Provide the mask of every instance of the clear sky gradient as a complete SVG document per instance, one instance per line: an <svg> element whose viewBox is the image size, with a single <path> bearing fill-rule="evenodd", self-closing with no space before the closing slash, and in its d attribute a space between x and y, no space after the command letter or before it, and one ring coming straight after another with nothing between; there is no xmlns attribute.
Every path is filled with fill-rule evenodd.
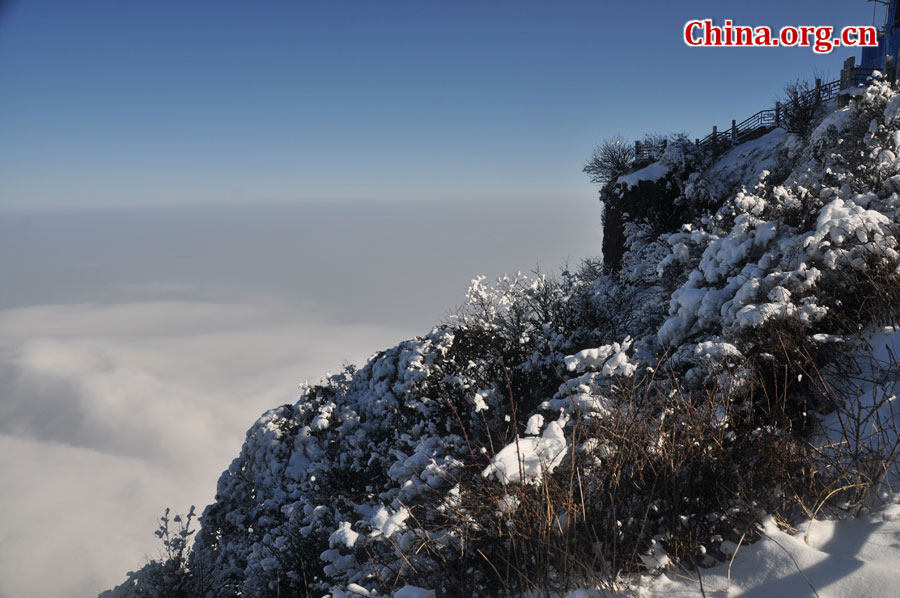
<svg viewBox="0 0 900 598"><path fill-rule="evenodd" d="M843 58L860 52L842 48L829 55L815 55L810 48L760 49L688 48L682 41L683 24L693 18L731 19L738 25L871 25L873 6L863 0L645 1L562 0L557 2L383 1L225 2L12 0L0 14L0 209L38 209L186 204L417 200L508 200L595 196L580 167L596 142L618 133L634 139L646 132L705 135L714 123L723 126L770 105L787 81L819 72L836 78Z"/></svg>

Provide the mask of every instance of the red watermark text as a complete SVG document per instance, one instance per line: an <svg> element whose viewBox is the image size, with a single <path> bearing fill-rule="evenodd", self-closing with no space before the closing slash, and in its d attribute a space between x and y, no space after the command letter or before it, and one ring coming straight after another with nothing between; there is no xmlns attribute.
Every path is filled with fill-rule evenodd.
<svg viewBox="0 0 900 598"><path fill-rule="evenodd" d="M766 47L789 46L812 47L816 53L825 54L840 46L857 47L878 46L878 32L875 26L853 26L845 27L836 35L834 26L785 26L775 33L769 26L735 26L731 20L725 20L723 25L715 25L711 19L687 21L684 28L684 41L688 46L697 47Z"/></svg>

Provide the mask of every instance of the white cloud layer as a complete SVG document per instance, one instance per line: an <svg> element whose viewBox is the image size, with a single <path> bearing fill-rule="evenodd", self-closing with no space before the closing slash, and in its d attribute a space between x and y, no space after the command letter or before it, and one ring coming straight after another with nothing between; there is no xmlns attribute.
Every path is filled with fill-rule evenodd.
<svg viewBox="0 0 900 598"><path fill-rule="evenodd" d="M377 326L341 325L278 302L230 303L159 301L108 305L92 304L38 306L0 311L0 505L0 596L90 596L123 580L125 573L138 567L160 547L152 533L165 506L184 512L192 503L200 508L212 500L218 475L238 453L244 432L263 410L297 399L293 390L303 380L317 381L326 370L339 368L344 360L363 362L368 353L401 340L411 332Z"/></svg>

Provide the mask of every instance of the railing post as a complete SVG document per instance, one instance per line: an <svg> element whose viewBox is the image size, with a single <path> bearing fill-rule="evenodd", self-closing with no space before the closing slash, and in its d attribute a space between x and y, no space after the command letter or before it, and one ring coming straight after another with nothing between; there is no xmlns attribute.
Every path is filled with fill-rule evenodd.
<svg viewBox="0 0 900 598"><path fill-rule="evenodd" d="M695 138L695 145L698 146L700 145L700 142L699 138Z"/></svg>
<svg viewBox="0 0 900 598"><path fill-rule="evenodd" d="M842 90L852 87L855 83L854 79L855 61L855 56L851 56L844 61L842 70L841 71L841 79L840 85Z"/></svg>
<svg viewBox="0 0 900 598"><path fill-rule="evenodd" d="M889 83L893 84L896 78L895 63L894 57L890 55L885 56L885 75Z"/></svg>
<svg viewBox="0 0 900 598"><path fill-rule="evenodd" d="M713 127L712 136L712 140L713 152L717 154L718 142L718 138L717 127L715 124Z"/></svg>
<svg viewBox="0 0 900 598"><path fill-rule="evenodd" d="M781 105L780 101L776 101L775 106L775 123L776 127L780 126L781 118Z"/></svg>
<svg viewBox="0 0 900 598"><path fill-rule="evenodd" d="M641 158L642 150L642 143L639 141L635 141L635 156L636 160Z"/></svg>
<svg viewBox="0 0 900 598"><path fill-rule="evenodd" d="M731 134L732 142L736 144L738 141L738 134L736 125L736 121L734 118L732 121L731 132Z"/></svg>
<svg viewBox="0 0 900 598"><path fill-rule="evenodd" d="M815 96L816 100L815 100L818 105L822 100L822 87L820 78L815 78Z"/></svg>

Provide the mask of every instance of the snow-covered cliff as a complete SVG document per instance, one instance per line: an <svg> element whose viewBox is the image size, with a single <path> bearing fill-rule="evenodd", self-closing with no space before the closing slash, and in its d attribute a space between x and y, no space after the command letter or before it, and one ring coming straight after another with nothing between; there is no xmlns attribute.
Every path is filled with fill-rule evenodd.
<svg viewBox="0 0 900 598"><path fill-rule="evenodd" d="M883 407L897 378L868 372L874 398L866 409L839 379L870 356L882 370L897 369L887 356L873 357L865 342L896 322L900 296L900 157L900 98L887 84L875 83L845 108L832 108L807 140L776 131L716 157L672 143L658 165L673 213L661 216L643 205L626 206L631 179L605 189L621 217L621 258L613 271L592 259L556 277L511 275L490 286L476 278L457 317L419 338L407 341L302 391L296 403L269 410L250 429L241 453L219 479L216 501L204 510L192 549L179 545L168 562L153 562L133 574L109 596L484 596L624 587L623 575L679 563L691 569L731 558L737 545L766 534L773 516L786 523L820 515L823 504L850 510L865 505L895 463L896 435L866 436L849 424L878 420L879 430L897 431ZM823 421L846 423L826 434Z"/></svg>

